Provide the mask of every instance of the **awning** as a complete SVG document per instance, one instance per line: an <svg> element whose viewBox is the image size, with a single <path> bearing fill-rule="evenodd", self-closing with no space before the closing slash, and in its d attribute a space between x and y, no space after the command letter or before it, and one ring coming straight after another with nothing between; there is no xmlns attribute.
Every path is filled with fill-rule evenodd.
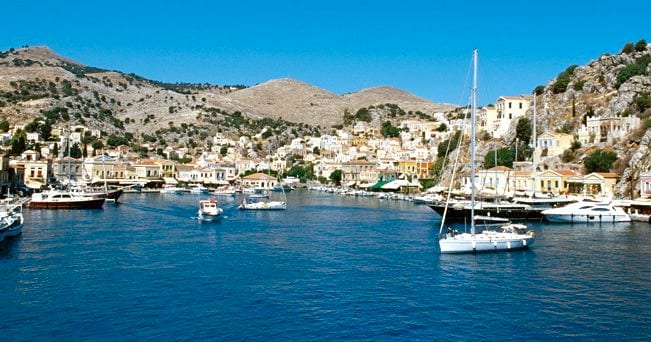
<svg viewBox="0 0 651 342"><path fill-rule="evenodd" d="M354 186L356 183L356 181L351 181L347 183L346 182L345 186L348 187Z"/></svg>
<svg viewBox="0 0 651 342"><path fill-rule="evenodd" d="M359 188L366 188L364 189L372 187L375 183L363 183L358 185Z"/></svg>
<svg viewBox="0 0 651 342"><path fill-rule="evenodd" d="M169 177L167 177L163 178L163 179L165 183L166 184L170 184L174 185L178 184L177 180L173 178Z"/></svg>
<svg viewBox="0 0 651 342"><path fill-rule="evenodd" d="M386 184L386 182L380 181L378 181L378 182L371 186L370 189L374 190L379 189L384 185Z"/></svg>

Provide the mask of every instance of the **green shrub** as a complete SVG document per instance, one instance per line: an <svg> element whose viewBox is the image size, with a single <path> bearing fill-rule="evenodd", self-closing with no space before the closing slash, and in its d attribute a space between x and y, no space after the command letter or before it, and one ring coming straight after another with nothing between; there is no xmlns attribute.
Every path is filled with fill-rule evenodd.
<svg viewBox="0 0 651 342"><path fill-rule="evenodd" d="M587 173L596 172L609 172L611 168L613 163L617 160L617 153L610 151L599 150L594 152L587 156L584 160L584 165Z"/></svg>
<svg viewBox="0 0 651 342"><path fill-rule="evenodd" d="M627 43L623 48L621 51L622 54L628 54L633 53L635 49L633 43Z"/></svg>
<svg viewBox="0 0 651 342"><path fill-rule="evenodd" d="M640 52L646 50L647 44L647 42L643 39L639 41L635 44L635 50Z"/></svg>

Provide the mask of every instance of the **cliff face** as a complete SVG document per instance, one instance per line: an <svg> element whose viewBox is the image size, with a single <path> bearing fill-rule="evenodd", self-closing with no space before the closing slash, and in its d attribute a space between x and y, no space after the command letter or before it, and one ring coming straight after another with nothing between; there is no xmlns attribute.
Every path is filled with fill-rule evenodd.
<svg viewBox="0 0 651 342"><path fill-rule="evenodd" d="M643 50L613 55L603 55L584 66L573 66L548 83L537 99L537 115L538 133L550 131L566 131L576 136L587 116L602 118L637 116L642 120L640 128L611 143L584 144L578 152L576 163L580 164L586 155L598 148L612 149L618 156L618 160L612 168L622 176L616 190L619 197L630 197L631 193L636 194L639 189L639 173L651 170L651 130L647 129L651 110L649 104L642 100L651 93L651 46L647 46ZM550 168L563 166L559 158L547 160L545 165ZM636 75L626 77L622 76L636 65L641 66ZM515 126L513 126L510 136L515 136ZM566 87L559 86L565 80Z"/></svg>

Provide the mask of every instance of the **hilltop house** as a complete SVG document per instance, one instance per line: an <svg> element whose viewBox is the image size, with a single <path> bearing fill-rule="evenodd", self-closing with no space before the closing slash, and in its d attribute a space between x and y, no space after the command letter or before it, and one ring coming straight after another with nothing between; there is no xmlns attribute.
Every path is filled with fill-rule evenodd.
<svg viewBox="0 0 651 342"><path fill-rule="evenodd" d="M651 198L651 171L646 171L648 172L641 173L639 179L640 177L640 196L644 198Z"/></svg>
<svg viewBox="0 0 651 342"><path fill-rule="evenodd" d="M536 153L535 157L537 161L544 157L553 157L561 154L566 150L570 148L573 141L573 136L570 134L551 132L546 132L537 137L536 148Z"/></svg>
<svg viewBox="0 0 651 342"><path fill-rule="evenodd" d="M493 132L497 129L498 125L498 115L496 107L493 105L489 105L479 109L477 112L477 121L479 128L489 133Z"/></svg>
<svg viewBox="0 0 651 342"><path fill-rule="evenodd" d="M618 116L614 117L588 117L586 120L586 124L581 127L578 133L579 141L583 144L592 144L605 143L612 144L615 140L623 137L640 127L640 118L636 116L629 116L625 117Z"/></svg>
<svg viewBox="0 0 651 342"><path fill-rule="evenodd" d="M516 97L512 96L500 96L495 105L497 113L497 126L494 131L493 135L496 139L502 137L508 130L512 121L525 115L530 106L530 96L520 96Z"/></svg>

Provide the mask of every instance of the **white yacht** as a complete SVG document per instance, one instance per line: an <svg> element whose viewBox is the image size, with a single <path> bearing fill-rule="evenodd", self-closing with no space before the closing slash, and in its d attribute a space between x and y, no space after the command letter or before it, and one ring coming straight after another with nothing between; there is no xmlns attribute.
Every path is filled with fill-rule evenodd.
<svg viewBox="0 0 651 342"><path fill-rule="evenodd" d="M568 205L563 207L550 209L542 211L544 218L550 222L581 223L589 223L593 222L598 223L627 222L631 221L630 216L620 207L616 207L610 202L601 202L583 201Z"/></svg>

